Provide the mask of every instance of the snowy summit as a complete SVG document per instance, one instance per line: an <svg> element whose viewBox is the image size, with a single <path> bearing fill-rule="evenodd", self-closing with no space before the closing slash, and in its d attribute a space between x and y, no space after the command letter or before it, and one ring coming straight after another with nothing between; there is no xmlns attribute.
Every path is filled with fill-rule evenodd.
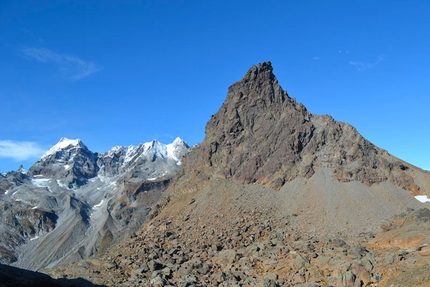
<svg viewBox="0 0 430 287"><path fill-rule="evenodd" d="M65 149L72 147L77 147L86 148L86 147L80 139L78 139L72 140L64 137L62 138L61 138L59 142L49 149L41 158L44 158L50 155L54 154L59 151Z"/></svg>

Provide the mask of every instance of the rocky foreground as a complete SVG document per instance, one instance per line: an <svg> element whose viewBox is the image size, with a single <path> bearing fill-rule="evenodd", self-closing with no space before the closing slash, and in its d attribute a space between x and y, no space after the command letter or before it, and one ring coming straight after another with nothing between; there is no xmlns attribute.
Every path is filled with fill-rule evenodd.
<svg viewBox="0 0 430 287"><path fill-rule="evenodd" d="M95 283L110 286L353 286L430 286L430 210L420 209L402 215L386 226L385 232L376 235L366 234L353 238L321 238L298 234L288 226L295 218L285 218L281 220L262 219L259 211L244 214L226 226L215 231L208 226L196 226L185 215L180 222L167 219L154 221L134 237L119 245L98 260L80 262L67 267L44 271L56 278L85 278ZM194 205L192 198L189 203L190 208ZM197 238L194 234L201 234Z"/></svg>

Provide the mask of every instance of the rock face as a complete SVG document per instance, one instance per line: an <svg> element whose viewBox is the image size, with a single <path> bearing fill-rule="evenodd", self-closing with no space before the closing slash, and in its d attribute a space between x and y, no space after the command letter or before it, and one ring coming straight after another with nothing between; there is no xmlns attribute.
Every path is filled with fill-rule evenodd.
<svg viewBox="0 0 430 287"><path fill-rule="evenodd" d="M103 154L91 152L82 141L63 138L44 155L27 171L3 173L0 178L0 263L11 264L21 267L34 270L47 266L51 267L95 256L104 251L111 245L131 235L144 221L151 208L159 198L170 182L171 177L180 169L182 156L188 151L188 145L179 138L167 146L155 140L138 146L116 147Z"/></svg>
<svg viewBox="0 0 430 287"><path fill-rule="evenodd" d="M256 183L266 185L278 190L287 182L299 177L310 178L318 168L330 168L338 180L343 182L359 181L369 186L373 184L388 181L415 195L422 194L425 188L414 181L410 165L389 155L386 151L375 146L361 136L351 125L336 121L328 115L320 116L311 114L302 104L298 103L282 89L273 73L271 63L267 62L252 67L240 81L230 86L227 97L221 108L207 123L205 140L199 147L199 151L191 154L183 172L199 169L201 164L209 168L218 177L231 179L239 183Z"/></svg>
<svg viewBox="0 0 430 287"><path fill-rule="evenodd" d="M58 178L62 180L68 188L77 188L87 183L88 179L95 177L98 171L97 160L97 154L93 153L85 146L81 140L71 140L63 137L60 141L49 150L29 169L28 174L31 177Z"/></svg>

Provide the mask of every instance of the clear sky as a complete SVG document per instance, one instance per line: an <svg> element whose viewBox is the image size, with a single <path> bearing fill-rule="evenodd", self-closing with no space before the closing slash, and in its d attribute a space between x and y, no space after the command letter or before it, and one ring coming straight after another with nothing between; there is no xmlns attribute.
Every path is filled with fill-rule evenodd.
<svg viewBox="0 0 430 287"><path fill-rule="evenodd" d="M347 0L337 1L222 1L185 0L171 1L110 1L72 0L32 1L1 0L0 8L0 171L16 170L21 163L28 168L50 147L62 137L79 138L93 151L104 152L117 145L135 145L155 139L167 144L179 136L191 145L203 141L206 122L219 108L226 97L228 86L241 79L251 65L270 60L282 87L315 114L330 114L337 120L350 123L367 139L392 154L424 169L430 169L430 15L430 1Z"/></svg>

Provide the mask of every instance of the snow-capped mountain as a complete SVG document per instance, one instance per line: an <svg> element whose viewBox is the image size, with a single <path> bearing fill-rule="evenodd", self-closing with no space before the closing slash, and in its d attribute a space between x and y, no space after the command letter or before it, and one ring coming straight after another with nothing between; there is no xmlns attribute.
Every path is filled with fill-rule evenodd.
<svg viewBox="0 0 430 287"><path fill-rule="evenodd" d="M136 146L117 146L102 154L90 151L81 140L63 138L51 148L26 172L23 168L16 172L3 173L0 177L0 262L34 270L39 268L56 266L97 255L120 238L129 234L143 222L153 203L158 199L165 187L169 184L171 176L180 170L182 157L190 148L182 139L178 138L170 144L165 145L156 140Z"/></svg>
<svg viewBox="0 0 430 287"><path fill-rule="evenodd" d="M61 138L59 142L50 149L29 169L28 174L31 177L39 177L56 178L69 188L77 188L87 183L88 179L97 176L98 167L96 166L98 154L90 151L80 139L72 140L65 138Z"/></svg>
<svg viewBox="0 0 430 287"><path fill-rule="evenodd" d="M43 177L56 178L64 185L69 188L75 189L87 183L89 179L93 178L99 175L108 177L117 176L124 173L131 173L135 181L158 178L159 177L176 173L179 169L181 162L180 160L189 147L182 139L178 138L172 143L165 145L156 140L135 146L117 146L102 154L91 152L80 139L72 140L63 137L59 142L50 149L29 169L28 173L30 177Z"/></svg>
<svg viewBox="0 0 430 287"><path fill-rule="evenodd" d="M99 169L99 173L106 176L109 176L127 171L132 171L132 176L138 180L143 179L151 179L178 172L181 162L181 158L187 151L189 147L182 139L178 138L172 143L165 145L156 140L138 145L139 146L130 146L126 147L122 146L116 146L101 156L99 158L97 162Z"/></svg>

